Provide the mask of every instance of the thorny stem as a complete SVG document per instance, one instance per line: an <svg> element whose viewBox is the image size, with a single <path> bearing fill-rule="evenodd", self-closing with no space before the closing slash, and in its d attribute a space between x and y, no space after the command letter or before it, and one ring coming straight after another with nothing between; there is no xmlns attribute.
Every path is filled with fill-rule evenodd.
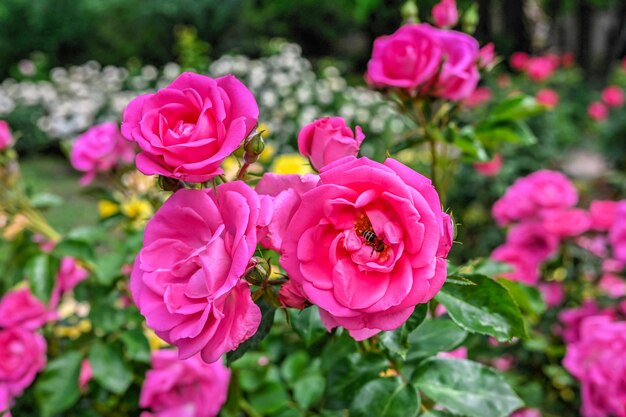
<svg viewBox="0 0 626 417"><path fill-rule="evenodd" d="M243 180L245 176L250 165L249 163L245 162L244 163L241 167L239 172L237 176L237 180Z"/></svg>

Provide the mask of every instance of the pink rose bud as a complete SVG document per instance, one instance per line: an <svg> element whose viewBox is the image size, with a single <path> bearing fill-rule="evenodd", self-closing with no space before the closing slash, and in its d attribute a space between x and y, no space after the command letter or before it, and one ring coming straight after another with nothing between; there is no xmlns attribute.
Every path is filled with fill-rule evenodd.
<svg viewBox="0 0 626 417"><path fill-rule="evenodd" d="M4 295L0 301L0 327L19 327L31 330L35 330L41 327L53 317L44 304L32 295L28 288L20 288L9 292Z"/></svg>
<svg viewBox="0 0 626 417"><path fill-rule="evenodd" d="M81 367L79 377L79 386L83 391L87 387L88 383L92 380L93 376L93 372L90 361L88 359L84 359L81 363Z"/></svg>
<svg viewBox="0 0 626 417"><path fill-rule="evenodd" d="M592 103L587 107L587 112L590 118L596 121L602 121L608 118L608 108L601 102L597 101Z"/></svg>
<svg viewBox="0 0 626 417"><path fill-rule="evenodd" d="M361 143L365 137L360 127L356 127L354 132L348 127L344 119L340 117L327 117L316 120L302 128L298 136L298 144L299 152L304 156L309 158L314 168L319 171L322 167L346 156L357 156Z"/></svg>
<svg viewBox="0 0 626 417"><path fill-rule="evenodd" d="M530 57L525 64L524 70L530 78L534 81L542 81L548 78L558 67L558 58L556 61L553 57L547 56L541 56L539 57Z"/></svg>
<svg viewBox="0 0 626 417"><path fill-rule="evenodd" d="M307 300L302 293L301 287L299 288L291 281L289 281L280 287L279 295L279 299L281 303L284 307L293 308L301 310L305 308Z"/></svg>
<svg viewBox="0 0 626 417"><path fill-rule="evenodd" d="M0 120L0 151L5 149L9 147L13 142L13 138L9 127L7 122L3 120Z"/></svg>
<svg viewBox="0 0 626 417"><path fill-rule="evenodd" d="M619 201L601 200L596 200L591 202L590 207L590 216L593 230L608 231L611 226L614 223Z"/></svg>
<svg viewBox="0 0 626 417"><path fill-rule="evenodd" d="M98 172L107 172L117 165L123 163L127 164L131 162L134 156L134 147L122 138L119 132L117 124L112 122L107 122L94 126L77 138L72 145L70 156L70 161L73 167L79 171L86 172L80 181L81 185L86 185L90 183Z"/></svg>
<svg viewBox="0 0 626 417"><path fill-rule="evenodd" d="M30 330L24 328L15 327L0 329L0 372L0 390L3 386L7 388L9 398L21 395L25 388L31 385L35 378L36 374L42 370L46 364L46 341L42 336Z"/></svg>
<svg viewBox="0 0 626 417"><path fill-rule="evenodd" d="M436 357L443 358L450 358L463 359L467 359L468 355L468 351L467 347L463 346L460 347L451 351L445 352L439 352Z"/></svg>
<svg viewBox="0 0 626 417"><path fill-rule="evenodd" d="M516 52L511 55L510 62L511 67L516 70L521 71L525 68L529 59L529 57L527 53L521 52Z"/></svg>
<svg viewBox="0 0 626 417"><path fill-rule="evenodd" d="M566 68L570 68L574 66L575 64L575 56L574 54L570 52L565 52L561 57L561 65Z"/></svg>
<svg viewBox="0 0 626 417"><path fill-rule="evenodd" d="M545 106L550 109L551 109L557 106L559 102L559 96L557 92L549 88L545 88L538 91L536 97L537 102Z"/></svg>
<svg viewBox="0 0 626 417"><path fill-rule="evenodd" d="M482 175L490 177L496 175L500 172L503 163L502 156L498 153L494 155L492 160L484 162L480 162L474 163L474 168L476 172Z"/></svg>
<svg viewBox="0 0 626 417"><path fill-rule="evenodd" d="M616 86L607 86L602 92L602 100L607 106L612 107L620 107L624 105L625 99L624 91L620 87Z"/></svg>
<svg viewBox="0 0 626 417"><path fill-rule="evenodd" d="M50 302L50 307L56 307L60 299L63 294L72 290L77 285L88 277L89 272L78 264L74 258L65 256L61 258L60 266L56 276L56 282L51 295Z"/></svg>
<svg viewBox="0 0 626 417"><path fill-rule="evenodd" d="M481 69L491 70L496 64L496 58L495 47L493 43L488 43L479 50L479 59L478 64Z"/></svg>
<svg viewBox="0 0 626 417"><path fill-rule="evenodd" d="M492 97L492 93L490 87L477 87L463 102L464 105L469 108L473 108L481 105L490 101Z"/></svg>
<svg viewBox="0 0 626 417"><path fill-rule="evenodd" d="M152 352L152 368L147 373L140 395L139 405L152 411L151 417L214 417L218 415L227 398L230 378L230 371L219 361L209 364L203 362L201 358L197 355L185 360L179 360L175 351L165 349Z"/></svg>
<svg viewBox="0 0 626 417"><path fill-rule="evenodd" d="M408 24L401 27L391 35L378 37L374 42L372 56L368 64L366 79L369 84L378 87L396 87L405 89L412 92L433 78L439 69L442 57L442 51L436 30L427 24Z"/></svg>
<svg viewBox="0 0 626 417"><path fill-rule="evenodd" d="M257 122L259 112L255 97L241 82L231 75L215 79L205 76L188 72L182 74L168 86L156 93L139 96L129 103L123 114L122 134L129 140L137 142L141 151L136 158L137 168L146 175L156 174L191 182L203 182L223 173L221 165L225 158L234 152L253 130Z"/></svg>
<svg viewBox="0 0 626 417"><path fill-rule="evenodd" d="M455 0L442 0L432 8L432 12L433 18L436 26L443 28L449 28L455 26L458 21L459 16Z"/></svg>

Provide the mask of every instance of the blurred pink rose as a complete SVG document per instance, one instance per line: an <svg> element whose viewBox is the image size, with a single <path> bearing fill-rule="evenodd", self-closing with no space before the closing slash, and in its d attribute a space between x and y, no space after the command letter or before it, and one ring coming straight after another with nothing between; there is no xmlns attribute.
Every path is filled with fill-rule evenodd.
<svg viewBox="0 0 626 417"><path fill-rule="evenodd" d="M478 173L482 175L491 177L497 175L500 171L502 167L503 161L501 154L497 153L494 156L492 160L484 162L480 162L474 163L474 168Z"/></svg>
<svg viewBox="0 0 626 417"><path fill-rule="evenodd" d="M500 371L505 372L509 370L513 366L515 362L515 358L512 356L506 354L492 360L492 366Z"/></svg>
<svg viewBox="0 0 626 417"><path fill-rule="evenodd" d="M594 230L607 231L614 222L618 205L618 201L602 200L593 200L590 205L590 215L592 227Z"/></svg>
<svg viewBox="0 0 626 417"><path fill-rule="evenodd" d="M78 264L77 263L75 258L66 256L61 258L60 266L56 276L56 281L51 296L49 304L52 308L56 307L60 299L63 294L70 291L89 276L89 272Z"/></svg>
<svg viewBox="0 0 626 417"><path fill-rule="evenodd" d="M525 65L524 70L532 81L542 81L546 79L551 76L554 71L558 68L558 59L555 60L553 57L547 56L539 56L535 57L530 57L527 61Z"/></svg>
<svg viewBox="0 0 626 417"><path fill-rule="evenodd" d="M497 62L495 50L495 45L490 42L482 47L479 51L479 58L478 62L479 68L483 69L490 70L495 66Z"/></svg>
<svg viewBox="0 0 626 417"><path fill-rule="evenodd" d="M90 361L88 359L84 359L81 363L81 367L79 377L79 387L84 390L93 377L93 372Z"/></svg>
<svg viewBox="0 0 626 417"><path fill-rule="evenodd" d="M618 273L622 271L626 268L626 262L620 261L613 259L604 259L602 263L602 271L605 272L609 272Z"/></svg>
<svg viewBox="0 0 626 417"><path fill-rule="evenodd" d="M603 258L608 256L608 241L607 237L603 235L597 236L580 236L575 240L578 245L582 248L588 251L598 257Z"/></svg>
<svg viewBox="0 0 626 417"><path fill-rule="evenodd" d="M241 279L256 248L258 220L266 209L255 192L243 182L237 181L219 185L216 189L192 190L180 190L171 196L148 223L144 235L144 245L136 259L131 277L131 291L134 300L150 327L164 340L178 347L181 359L189 358L200 351L205 362L218 361L222 354L233 349L256 332L261 318L259 307L252 301L248 284Z"/></svg>
<svg viewBox="0 0 626 417"><path fill-rule="evenodd" d="M259 110L253 94L240 82L232 74L216 79L201 75L187 72L182 74L168 86L153 94L146 94L138 97L131 101L124 111L122 129L122 133L127 139L137 142L141 151L136 158L137 168L146 175L158 174L191 182L204 182L222 173L220 166L226 157L233 153L254 128L257 122Z"/></svg>
<svg viewBox="0 0 626 417"><path fill-rule="evenodd" d="M152 368L146 373L146 377L141 390L139 406L150 409L152 413L143 413L142 416L147 415L157 417L214 417L218 415L227 398L230 378L230 371L219 361L208 364L203 362L198 355L183 360L179 360L175 351L163 349L152 353Z"/></svg>
<svg viewBox="0 0 626 417"><path fill-rule="evenodd" d="M10 129L7 122L3 120L0 120L0 151L5 149L12 145L13 141L13 137Z"/></svg>
<svg viewBox="0 0 626 417"><path fill-rule="evenodd" d="M445 352L439 352L436 357L443 358L448 358L467 359L468 355L468 351L467 347L463 346L460 347L455 349L451 351Z"/></svg>
<svg viewBox="0 0 626 417"><path fill-rule="evenodd" d="M298 135L298 144L299 152L304 156L309 158L313 167L317 170L345 156L357 156L361 144L365 136L359 126L356 127L354 132L348 127L344 119L340 117L325 117L308 124L301 129Z"/></svg>
<svg viewBox="0 0 626 417"><path fill-rule="evenodd" d="M559 96L557 92L549 88L545 88L538 91L536 97L537 102L545 106L550 109L556 107L559 103Z"/></svg>
<svg viewBox="0 0 626 417"><path fill-rule="evenodd" d="M512 413L510 417L540 417L542 416L539 410L531 408L525 408L516 411Z"/></svg>
<svg viewBox="0 0 626 417"><path fill-rule="evenodd" d="M541 215L542 222L546 232L552 234L561 238L578 236L588 231L591 226L591 220L588 212L582 209L574 208L567 209L544 210Z"/></svg>
<svg viewBox="0 0 626 417"><path fill-rule="evenodd" d="M30 330L35 330L41 327L53 317L44 304L32 295L28 288L20 288L6 293L0 301L0 328L4 327L8 328L13 327L19 327Z"/></svg>
<svg viewBox="0 0 626 417"><path fill-rule="evenodd" d="M507 234L507 244L515 246L525 253L525 256L529 256L534 258L539 262L555 254L558 248L559 240L557 235L547 230L543 222L533 221L526 221L512 227Z"/></svg>
<svg viewBox="0 0 626 417"><path fill-rule="evenodd" d="M614 318L614 313L609 310L603 310L599 308L595 301L591 300L586 300L580 307L562 310L559 314L559 319L564 327L562 336L564 341L568 344L575 343L582 337L581 328L581 324L586 318L594 316L605 316L610 318Z"/></svg>
<svg viewBox="0 0 626 417"><path fill-rule="evenodd" d="M597 101L591 103L587 108L587 112L590 118L596 121L602 121L608 118L608 108L601 102Z"/></svg>
<svg viewBox="0 0 626 417"><path fill-rule="evenodd" d="M626 262L626 199L619 202L617 207L615 219L609 231L609 240L611 245L614 258L619 261Z"/></svg>
<svg viewBox="0 0 626 417"><path fill-rule="evenodd" d="M36 374L44 368L46 363L46 341L42 336L30 330L15 327L11 328L0 329L0 387L4 386L8 391L9 398L18 396L32 383L35 378Z"/></svg>
<svg viewBox="0 0 626 417"><path fill-rule="evenodd" d="M529 55L527 53L521 52L516 52L511 55L510 62L511 67L516 70L520 71L524 69L529 59Z"/></svg>
<svg viewBox="0 0 626 417"><path fill-rule="evenodd" d="M458 21L459 16L455 0L442 0L435 5L432 10L433 19L436 26L443 28L449 28L455 26Z"/></svg>
<svg viewBox="0 0 626 417"><path fill-rule="evenodd" d="M570 68L574 66L575 64L575 56L574 54L570 52L566 52L561 55L561 65L566 68Z"/></svg>
<svg viewBox="0 0 626 417"><path fill-rule="evenodd" d="M614 298L618 298L623 297L626 293L626 280L618 275L610 273L604 273L600 279L598 283L598 288L610 297Z"/></svg>
<svg viewBox="0 0 626 417"><path fill-rule="evenodd" d="M301 196L301 202L294 212L282 242L280 262L293 283L310 302L319 306L321 318L328 329L344 326L356 340L363 340L383 330L392 330L404 323L417 304L427 302L438 292L446 278L446 257L452 243L451 222L449 216L442 212L440 200L430 180L392 159L387 159L383 165L368 159L347 157L321 169L319 185Z"/></svg>
<svg viewBox="0 0 626 417"><path fill-rule="evenodd" d="M469 108L473 108L490 101L492 97L492 93L490 88L486 87L477 87L463 102L464 105ZM490 162L485 162L485 164Z"/></svg>
<svg viewBox="0 0 626 417"><path fill-rule="evenodd" d="M372 56L369 62L366 77L367 82L378 87L397 87L413 91L434 77L439 68L442 57L442 51L436 30L427 24L408 24L401 27L391 35L378 37L374 42Z"/></svg>
<svg viewBox="0 0 626 417"><path fill-rule="evenodd" d="M491 259L505 263L512 267L512 271L501 273L499 275L507 279L514 281L518 281L526 284L533 285L537 283L539 279L539 260L536 255L526 252L521 248L511 244L503 244L495 249L491 255Z"/></svg>
<svg viewBox="0 0 626 417"><path fill-rule="evenodd" d="M112 122L107 122L94 126L74 140L70 155L70 161L73 167L77 170L85 173L80 182L83 186L90 183L98 172L107 172L120 163L131 163L135 154L133 145L124 140L119 132L117 124Z"/></svg>
<svg viewBox="0 0 626 417"><path fill-rule="evenodd" d="M548 307L553 307L558 306L562 303L565 298L565 291L562 283L558 282L548 282L539 284L539 289L545 302Z"/></svg>
<svg viewBox="0 0 626 417"><path fill-rule="evenodd" d="M621 417L626 416L626 410L624 400L626 396L626 361L622 359L626 350L626 322L617 322L608 317L588 317L581 323L580 340L568 344L563 366L581 382L582 406L581 413L583 417L606 417L610 416Z"/></svg>
<svg viewBox="0 0 626 417"><path fill-rule="evenodd" d="M612 107L620 107L624 105L625 99L624 91L618 86L613 85L605 88L602 92L601 96L603 101L607 106Z"/></svg>
<svg viewBox="0 0 626 417"><path fill-rule="evenodd" d="M455 31L438 31L437 36L443 49L444 59L443 65L434 85L434 95L441 97L445 99L457 101L465 99L474 91L480 79L480 75L477 68L478 61L479 45L476 39L464 33Z"/></svg>

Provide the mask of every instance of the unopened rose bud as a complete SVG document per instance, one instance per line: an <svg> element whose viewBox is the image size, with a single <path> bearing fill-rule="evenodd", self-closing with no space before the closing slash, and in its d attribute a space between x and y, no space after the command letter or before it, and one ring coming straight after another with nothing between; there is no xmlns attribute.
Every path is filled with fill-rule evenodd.
<svg viewBox="0 0 626 417"><path fill-rule="evenodd" d="M159 176L158 180L158 184L161 189L165 191L169 191L174 192L184 187L183 183L179 180L174 178L162 176Z"/></svg>
<svg viewBox="0 0 626 417"><path fill-rule="evenodd" d="M407 0L401 8L401 15L404 21L408 22L415 23L419 22L418 15L418 8L414 0Z"/></svg>
<svg viewBox="0 0 626 417"><path fill-rule="evenodd" d="M253 257L248 264L248 268L245 274L245 279L250 283L254 285L260 285L268 279L271 271L269 264L267 260L261 257Z"/></svg>
<svg viewBox="0 0 626 417"><path fill-rule="evenodd" d="M262 137L262 132L259 132L247 140L244 145L244 161L249 164L256 162L266 146Z"/></svg>

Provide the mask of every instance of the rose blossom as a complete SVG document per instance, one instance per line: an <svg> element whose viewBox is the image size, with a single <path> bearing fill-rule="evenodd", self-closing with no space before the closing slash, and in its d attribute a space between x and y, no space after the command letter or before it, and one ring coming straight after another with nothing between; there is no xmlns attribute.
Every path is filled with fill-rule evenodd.
<svg viewBox="0 0 626 417"><path fill-rule="evenodd" d="M564 326L563 335L563 340L569 344L577 342L582 337L581 328L582 323L587 317L596 316L614 317L614 313L609 310L601 310L593 300L586 300L580 307L562 310L559 315L559 319Z"/></svg>
<svg viewBox="0 0 626 417"><path fill-rule="evenodd" d="M3 120L0 120L0 151L1 151L9 147L13 142L13 137L7 122Z"/></svg>
<svg viewBox="0 0 626 417"><path fill-rule="evenodd" d="M446 257L452 242L452 226L448 215L442 212L439 198L430 180L391 158L383 164L364 158L346 157L322 169L319 184L311 190L301 195L301 202L295 210L282 241L280 262L292 282L311 303L319 306L321 318L329 330L337 326L344 326L356 340L363 340L383 330L392 330L401 325L412 313L416 304L427 302L438 292L446 278Z"/></svg>
<svg viewBox="0 0 626 417"><path fill-rule="evenodd" d="M24 389L32 383L37 373L45 367L46 361L46 343L44 338L40 335L30 330L14 327L10 328L0 329L0 387L5 386L8 391L9 397L15 397L21 395Z"/></svg>
<svg viewBox="0 0 626 417"><path fill-rule="evenodd" d="M178 359L176 351L167 349L152 352L152 368L146 374L146 378L141 390L139 405L144 408L148 408L153 412L143 412L140 417L216 417L227 398L230 375L230 371L219 361L208 364L202 361L198 355L182 360Z"/></svg>
<svg viewBox="0 0 626 417"><path fill-rule="evenodd" d="M545 88L538 91L536 95L537 102L545 106L550 109L551 109L557 106L559 102L559 96L557 92L549 88Z"/></svg>
<svg viewBox="0 0 626 417"><path fill-rule="evenodd" d="M611 244L614 259L622 262L626 262L626 200L619 201L616 211L615 220L610 229L609 234L609 240Z"/></svg>
<svg viewBox="0 0 626 417"><path fill-rule="evenodd" d="M240 180L220 185L216 189L192 190L180 190L170 197L146 226L143 247L136 259L131 277L131 291L134 300L150 327L165 341L178 346L181 359L189 358L200 351L205 362L215 362L225 352L232 350L255 333L260 322L260 310L252 300L248 284L241 279L256 248L257 240L257 226L267 224L268 211L254 191Z"/></svg>
<svg viewBox="0 0 626 417"><path fill-rule="evenodd" d="M567 349L563 364L566 369L581 382L582 406L581 413L583 417L626 417L626 410L624 404L626 381L626 361L622 359L626 348L626 322L617 322L608 317L589 317L582 322L580 336L580 340L567 345Z"/></svg>
<svg viewBox="0 0 626 417"><path fill-rule="evenodd" d="M565 292L562 282L548 282L539 284L539 289L545 302L548 307L553 307L557 306L561 304L565 298Z"/></svg>
<svg viewBox="0 0 626 417"><path fill-rule="evenodd" d="M516 225L511 228L507 235L507 244L516 246L528 256L535 258L537 261L541 261L555 254L559 243L558 235L547 232L544 222L534 221L528 221Z"/></svg>
<svg viewBox="0 0 626 417"><path fill-rule="evenodd" d="M146 175L157 174L192 182L204 182L222 173L220 166L226 157L233 153L246 137L250 134L257 122L259 112L257 104L252 94L241 82L231 75L215 79L205 76L188 72L182 74L167 87L153 94L142 95L131 101L124 111L122 129L122 133L127 139L137 142L141 150L136 159L137 168Z"/></svg>
<svg viewBox="0 0 626 417"><path fill-rule="evenodd" d="M12 417L9 408L11 405L11 399L9 395L8 388L0 383L0 417Z"/></svg>
<svg viewBox="0 0 626 417"><path fill-rule="evenodd" d="M572 52L567 52L562 54L560 61L561 61L561 65L566 68L570 68L574 66L575 64L575 56Z"/></svg>
<svg viewBox="0 0 626 417"><path fill-rule="evenodd" d="M98 172L105 172L110 170L121 162L128 163L132 162L134 155L134 148L131 144L124 140L119 132L117 124L112 122L107 122L94 126L74 140L70 155L70 161L73 167L79 171L86 172L79 182L84 186L90 183Z"/></svg>
<svg viewBox="0 0 626 417"><path fill-rule="evenodd" d="M497 153L491 160L484 162L478 162L473 165L476 172L484 176L488 176L489 177L497 175L500 171L502 167L503 162L501 154Z"/></svg>
<svg viewBox="0 0 626 417"><path fill-rule="evenodd" d="M81 390L84 390L93 377L93 372L90 361L87 358L81 361L81 366L79 376L79 386Z"/></svg>
<svg viewBox="0 0 626 417"><path fill-rule="evenodd" d="M612 107L619 107L623 106L625 101L624 92L619 86L612 85L605 88L602 92L601 96L603 101L607 106Z"/></svg>
<svg viewBox="0 0 626 417"><path fill-rule="evenodd" d="M530 57L525 64L524 70L532 81L542 81L546 79L557 69L558 65L558 59L548 56L540 56L538 57Z"/></svg>
<svg viewBox="0 0 626 417"><path fill-rule="evenodd" d="M536 255L529 253L522 248L512 244L503 244L495 249L491 255L491 259L505 263L512 267L512 271L501 273L499 275L507 279L520 282L531 285L536 284L539 279L539 260Z"/></svg>
<svg viewBox="0 0 626 417"><path fill-rule="evenodd" d="M606 294L610 297L614 298L618 298L623 297L626 293L626 280L618 275L610 273L604 273L600 279L598 283L598 288L602 290Z"/></svg>
<svg viewBox="0 0 626 417"><path fill-rule="evenodd" d="M89 273L86 269L77 264L76 260L72 257L65 256L61 258L59 269L56 275L56 282L51 295L50 301L50 305L54 307L57 305L62 295L67 292L72 290L77 285L88 277Z"/></svg>
<svg viewBox="0 0 626 417"><path fill-rule="evenodd" d="M597 101L591 103L587 108L587 112L590 118L596 121L600 121L605 120L608 116L608 108L601 102Z"/></svg>
<svg viewBox="0 0 626 417"><path fill-rule="evenodd" d="M468 351L467 347L463 346L460 347L455 349L451 351L445 352L439 352L436 357L443 358L448 358L467 359L468 355Z"/></svg>
<svg viewBox="0 0 626 417"><path fill-rule="evenodd" d="M294 285L293 281L289 281L280 287L279 294L279 299L281 303L284 307L293 308L301 310L306 307L307 301L305 297L298 286Z"/></svg>
<svg viewBox="0 0 626 417"><path fill-rule="evenodd" d="M361 144L365 136L357 125L354 132L348 127L344 119L340 117L326 117L314 121L302 128L298 135L298 148L300 153L304 156L309 158L313 167L317 170L345 156L357 156Z"/></svg>
<svg viewBox="0 0 626 417"><path fill-rule="evenodd" d="M478 64L481 69L491 70L497 63L496 55L495 50L495 45L490 42L482 47L479 51L479 57Z"/></svg>
<svg viewBox="0 0 626 417"><path fill-rule="evenodd" d="M480 75L477 66L479 49L479 45L476 39L464 33L455 31L438 31L437 36L442 46L444 57L444 62L440 72L437 77L434 87L434 94L445 99L457 101L467 98L475 89L480 79Z"/></svg>
<svg viewBox="0 0 626 417"><path fill-rule="evenodd" d="M43 326L46 322L52 318L51 315L44 304L32 295L28 288L20 288L9 292L4 295L0 301L0 327L19 327L30 330L35 330Z"/></svg>
<svg viewBox="0 0 626 417"><path fill-rule="evenodd" d="M590 207L590 215L592 227L594 230L607 231L614 222L619 202L607 200L596 200L591 202Z"/></svg>
<svg viewBox="0 0 626 417"><path fill-rule="evenodd" d="M429 24L408 24L401 27L391 35L378 37L374 42L372 56L368 64L366 79L370 84L380 87L398 87L413 91L431 79L437 73L442 57L442 52L436 31Z"/></svg>
<svg viewBox="0 0 626 417"><path fill-rule="evenodd" d="M492 94L491 89L487 87L477 87L463 102L464 105L469 108L473 108L478 106L491 100Z"/></svg>
<svg viewBox="0 0 626 417"><path fill-rule="evenodd" d="M571 208L567 209L545 210L541 215L542 223L547 233L552 234L561 238L579 236L591 228L591 220L589 215L584 209Z"/></svg>
<svg viewBox="0 0 626 417"><path fill-rule="evenodd" d="M529 59L529 57L527 53L521 52L516 52L511 55L510 62L510 64L512 68L520 71L524 69Z"/></svg>
<svg viewBox="0 0 626 417"><path fill-rule="evenodd" d="M449 28L454 26L458 21L459 17L457 8L455 0L441 0L440 2L433 6L432 13L434 21L436 26L443 28Z"/></svg>

